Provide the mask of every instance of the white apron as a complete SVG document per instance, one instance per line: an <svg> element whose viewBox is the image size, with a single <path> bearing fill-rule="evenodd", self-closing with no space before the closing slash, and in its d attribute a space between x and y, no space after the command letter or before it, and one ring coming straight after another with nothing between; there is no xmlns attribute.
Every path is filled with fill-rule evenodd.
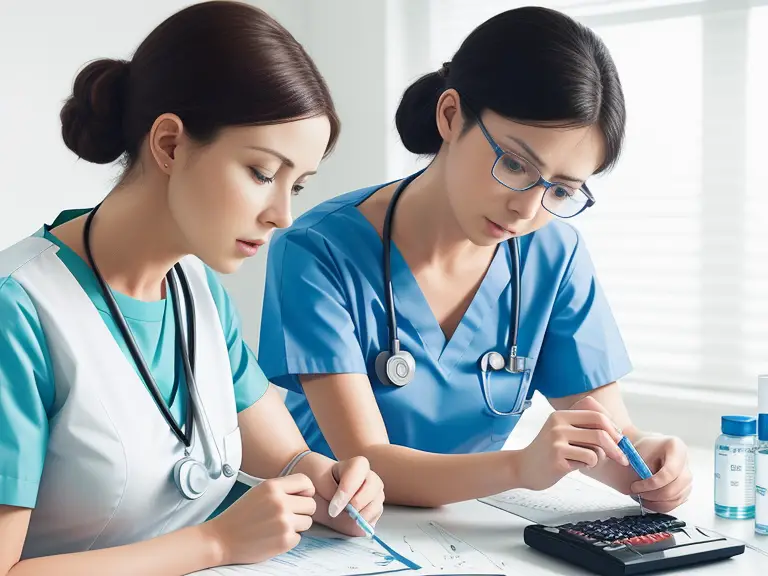
<svg viewBox="0 0 768 576"><path fill-rule="evenodd" d="M91 300L56 254L58 247L44 238L30 237L0 253L0 276L12 276L30 296L40 318L52 364L55 381L55 396L45 463L36 507L32 513L22 558L74 552L116 546L143 540L205 521L228 494L236 478L223 475L211 480L206 494L194 501L184 499L171 476L175 463L184 456L184 448L162 416L146 386L120 348ZM196 385L223 461L237 471L241 462L241 443L228 353L217 310L208 287L205 271L199 260L189 256L182 261L194 300L197 323L196 338ZM192 455L201 462L206 463L202 443L197 437ZM200 435L200 427L195 425L195 437Z"/></svg>

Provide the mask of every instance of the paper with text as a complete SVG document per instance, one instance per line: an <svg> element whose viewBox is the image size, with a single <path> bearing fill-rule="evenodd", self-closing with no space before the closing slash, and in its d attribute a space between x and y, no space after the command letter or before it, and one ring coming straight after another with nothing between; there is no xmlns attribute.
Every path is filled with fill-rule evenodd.
<svg viewBox="0 0 768 576"><path fill-rule="evenodd" d="M399 537L394 531L387 533L387 540L406 556L422 566L422 570L410 574L481 574L486 575L497 574L502 575L506 573L504 563L495 560L482 551L453 534L437 522L419 523L400 532Z"/></svg>
<svg viewBox="0 0 768 576"><path fill-rule="evenodd" d="M514 489L491 497L479 499L484 503L506 511L536 523L545 524L561 524L576 518L587 520L611 515L616 516L639 513L639 505L631 498L580 474L569 474L548 490L536 491L521 489Z"/></svg>
<svg viewBox="0 0 768 576"><path fill-rule="evenodd" d="M329 538L310 535L303 535L300 543L291 551L259 564L218 567L197 574L219 574L223 576L357 576L373 574L381 574L410 570L385 551L376 543L366 538L357 538L349 539L338 537Z"/></svg>

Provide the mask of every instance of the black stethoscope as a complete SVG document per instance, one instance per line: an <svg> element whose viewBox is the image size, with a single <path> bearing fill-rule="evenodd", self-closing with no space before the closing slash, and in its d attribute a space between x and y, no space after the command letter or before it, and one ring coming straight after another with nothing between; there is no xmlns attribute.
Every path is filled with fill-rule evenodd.
<svg viewBox="0 0 768 576"><path fill-rule="evenodd" d="M174 307L176 339L178 343L187 384L186 403L186 414L184 430L177 424L156 383L120 310L110 289L104 280L92 256L90 241L91 221L102 204L98 204L89 214L84 225L83 238L85 252L112 316L120 331L142 378L162 415L178 439L184 446L184 457L174 465L173 477L178 489L186 499L195 500L205 493L212 479L216 479L222 474L228 478L237 473L227 464L222 465L222 459L203 406L198 396L195 377L195 359L196 325L194 301L186 275L179 262L166 274L166 283ZM200 436L208 462L203 464L191 456L196 420L205 430ZM181 312L175 276L179 278L185 304L187 337L185 341L181 319ZM178 378L176 378L171 397L175 397Z"/></svg>
<svg viewBox="0 0 768 576"><path fill-rule="evenodd" d="M527 399L530 370L528 366L528 358L518 355L517 350L521 302L521 273L519 239L515 237L507 240L512 256L512 277L516 279L512 287L513 292L509 335L510 347L507 357L496 351L488 351L478 360L482 378L482 392L488 409L496 416L518 416L531 404ZM414 378L416 367L415 358L407 351L401 349L397 331L396 312L391 275L391 244L392 222L396 206L404 189L424 171L422 170L405 179L399 184L388 205L383 227L383 270L386 308L388 324L389 349L379 353L375 362L375 370L378 378L383 383L400 387L409 384ZM514 406L511 411L499 411L493 404L490 391L490 374L503 369L513 374L520 374L523 378Z"/></svg>

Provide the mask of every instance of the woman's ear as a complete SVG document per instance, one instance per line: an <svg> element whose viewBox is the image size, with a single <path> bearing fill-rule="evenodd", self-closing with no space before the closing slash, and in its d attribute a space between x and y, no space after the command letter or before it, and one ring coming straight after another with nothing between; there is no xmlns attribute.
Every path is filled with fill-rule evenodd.
<svg viewBox="0 0 768 576"><path fill-rule="evenodd" d="M436 109L436 120L439 133L445 142L451 142L455 140L460 136L463 125L460 104L460 97L458 93L455 89L448 89L440 97Z"/></svg>
<svg viewBox="0 0 768 576"><path fill-rule="evenodd" d="M172 170L176 154L176 149L180 142L184 129L181 119L176 114L163 114L155 120L148 136L148 141L151 155L161 172L169 174Z"/></svg>

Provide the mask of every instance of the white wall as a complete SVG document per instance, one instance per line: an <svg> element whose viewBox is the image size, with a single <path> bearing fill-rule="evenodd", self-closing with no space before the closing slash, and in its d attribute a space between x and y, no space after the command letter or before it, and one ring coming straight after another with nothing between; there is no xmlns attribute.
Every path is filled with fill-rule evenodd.
<svg viewBox="0 0 768 576"><path fill-rule="evenodd" d="M119 172L115 167L92 165L78 159L65 148L60 136L59 112L78 70L89 60L104 57L128 58L143 38L165 17L191 3L178 0L73 0L45 5L20 0L0 1L0 197L0 249L5 247L54 219L62 209L92 206L107 193ZM323 0L257 0L252 3L261 6L286 26L311 54L330 86L344 126L336 152L323 164L320 173L295 202L295 215L325 199L354 188L384 181L414 167L414 161L399 148L393 121L397 101L408 81L428 68L428 0ZM223 279L241 311L246 340L257 346L266 250L235 275Z"/></svg>
<svg viewBox="0 0 768 576"><path fill-rule="evenodd" d="M60 136L59 110L70 89L77 71L86 61L100 57L127 57L155 24L186 3L176 0L135 0L127 9L127 3L90 0L73 0L45 5L21 0L4 0L0 5L0 192L0 247L4 247L37 229L44 221L49 222L64 208L92 205L109 190L110 180L118 174L116 170L80 162L65 147Z"/></svg>

